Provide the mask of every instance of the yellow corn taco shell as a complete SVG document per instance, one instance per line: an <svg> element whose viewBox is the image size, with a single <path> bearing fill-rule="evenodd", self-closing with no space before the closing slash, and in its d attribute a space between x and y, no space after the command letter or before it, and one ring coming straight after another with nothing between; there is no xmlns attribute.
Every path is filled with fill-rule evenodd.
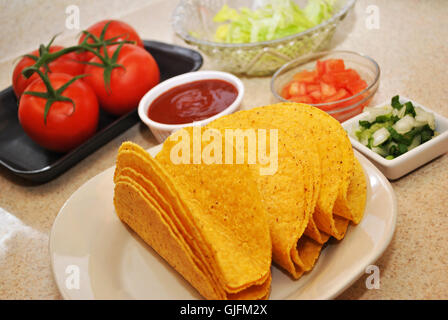
<svg viewBox="0 0 448 320"><path fill-rule="evenodd" d="M351 221L355 224L358 224L361 220L363 216L366 202L367 191L366 178L362 167L358 160L354 157L354 173L349 185L347 193L347 206L338 206L338 203L336 203L335 208L335 213Z"/></svg>
<svg viewBox="0 0 448 320"><path fill-rule="evenodd" d="M321 172L321 182L319 195L315 211L313 217L317 227L320 231L332 236L339 240L344 237L349 222L339 219L335 219L333 209L337 200L345 204L347 190L353 174L353 152L348 138L346 133L338 121L326 113L314 107L305 104L289 103L280 103L270 106L270 108L275 108L276 112L279 117L289 117L289 125L311 131L316 141L316 144L320 158Z"/></svg>
<svg viewBox="0 0 448 320"><path fill-rule="evenodd" d="M295 149L291 149L291 138L282 127L282 123L270 117L268 110L264 108L256 108L251 110L238 112L221 118L209 124L206 128L213 128L221 130L223 135L226 130L241 129L245 130L272 129L278 129L278 168L275 173L263 176L260 172L260 163L253 164L254 176L257 176L258 186L268 213L273 249L273 260L295 278L299 278L304 272L311 270L320 252L322 245L303 235L313 213L319 189L319 176L320 172L319 159L308 139L305 141L306 147ZM248 152L246 143L244 152ZM270 140L268 135L266 140Z"/></svg>
<svg viewBox="0 0 448 320"><path fill-rule="evenodd" d="M294 103L281 103L235 113L218 119L204 127L185 128L170 136L155 159L137 145L126 141L119 149L114 177L115 187L114 201L117 215L207 299L268 299L272 279L270 269L271 259L296 279L312 269L330 235L340 240L345 236L350 221L357 225L363 217L366 200L366 179L361 165L355 157L347 134L336 120L321 110L307 105ZM271 163L261 163L259 156L264 153ZM251 138L256 140L254 149L247 144ZM259 157L255 160L248 155L253 151ZM229 149L232 154L227 158ZM262 140L266 145L259 145Z"/></svg>
<svg viewBox="0 0 448 320"><path fill-rule="evenodd" d="M266 215L255 183L249 169L218 165L213 166L160 164L139 147L130 143L125 143L119 151L115 176L115 205L118 216L126 223L150 245L207 299L263 299L269 295L271 277L270 273L271 245ZM230 191L245 190L246 197L237 196ZM236 187L233 180L225 179L232 175L239 183ZM241 211L242 206L247 210Z"/></svg>

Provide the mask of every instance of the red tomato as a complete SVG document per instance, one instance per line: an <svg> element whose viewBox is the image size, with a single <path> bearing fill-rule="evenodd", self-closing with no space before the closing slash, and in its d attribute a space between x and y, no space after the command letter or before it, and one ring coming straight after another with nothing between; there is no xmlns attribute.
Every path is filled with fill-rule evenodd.
<svg viewBox="0 0 448 320"><path fill-rule="evenodd" d="M352 82L348 83L346 86L347 88L350 92L353 95L360 92L366 88L367 88L367 84L364 80L360 79L359 80Z"/></svg>
<svg viewBox="0 0 448 320"><path fill-rule="evenodd" d="M343 60L341 59L329 59L324 61L325 65L325 68L326 72L333 72L344 71L345 69L345 65Z"/></svg>
<svg viewBox="0 0 448 320"><path fill-rule="evenodd" d="M292 97L290 100L295 102L302 103L313 103L313 99L311 97L307 96L294 96L296 97Z"/></svg>
<svg viewBox="0 0 448 320"><path fill-rule="evenodd" d="M291 96L298 96L299 94L299 86L298 82L294 81L290 83L288 93Z"/></svg>
<svg viewBox="0 0 448 320"><path fill-rule="evenodd" d="M361 103L353 109L338 112L334 114L332 115L341 122L342 122L362 112L364 108L365 107L370 104L370 99L366 101L362 103ZM338 108L342 108L347 107L356 103L360 101L365 98L365 94L362 94L356 98L350 99L350 101L338 104Z"/></svg>
<svg viewBox="0 0 448 320"><path fill-rule="evenodd" d="M354 70L352 69L347 69L347 70L339 72L335 72L331 74L331 75L336 86L341 87L343 87L352 82L358 81L360 78L359 74Z"/></svg>
<svg viewBox="0 0 448 320"><path fill-rule="evenodd" d="M317 91L314 91L310 93L309 92L309 96L313 98L313 100L317 101L321 101L322 99L322 95L320 91L316 90Z"/></svg>
<svg viewBox="0 0 448 320"><path fill-rule="evenodd" d="M298 86L299 90L298 96L302 96L306 95L307 92L306 85L304 82L298 82L299 88Z"/></svg>
<svg viewBox="0 0 448 320"><path fill-rule="evenodd" d="M348 92L345 89L341 88L333 95L325 99L324 102L333 102L347 98L350 96Z"/></svg>
<svg viewBox="0 0 448 320"><path fill-rule="evenodd" d="M285 86L284 86L281 92L281 96L286 99L289 99L290 97L289 90L292 83L289 83Z"/></svg>
<svg viewBox="0 0 448 320"><path fill-rule="evenodd" d="M320 90L321 88L319 84L309 84L306 86L306 90L308 94L309 93Z"/></svg>
<svg viewBox="0 0 448 320"><path fill-rule="evenodd" d="M321 76L325 74L326 72L326 68L325 63L320 60L319 59L316 63L316 69L319 77L320 76Z"/></svg>
<svg viewBox="0 0 448 320"><path fill-rule="evenodd" d="M65 97L72 99L75 105L74 109L71 102L59 101L53 103L50 108L47 115L46 124L44 121L44 115L46 99L25 94L21 98L18 111L19 120L24 130L30 137L30 138L43 147L56 152L66 152L78 146L94 134L97 128L99 113L99 108L97 99L92 89L81 80L77 80L68 87L62 94ZM59 73L53 73L48 76L51 83L56 90L73 78L71 75ZM46 87L41 79L37 79L26 88L27 91L46 92Z"/></svg>
<svg viewBox="0 0 448 320"><path fill-rule="evenodd" d="M127 40L136 42L136 45L143 48L143 42L138 34L133 27L126 23L121 21L115 20L105 20L97 23L91 26L86 30L94 35L99 38L101 34L106 23L110 22L106 31L104 39L107 40L118 36L117 41ZM94 54L89 52L84 52L79 54L81 60L87 61L91 60L94 56ZM86 36L84 33L80 38L78 43L82 43ZM91 43L94 41L90 38L87 42Z"/></svg>
<svg viewBox="0 0 448 320"><path fill-rule="evenodd" d="M343 59L328 59L323 61L317 61L315 70L303 70L294 75L292 80L282 89L281 93L283 98L297 102L317 104L323 104L319 107L326 111L349 106L363 99L364 95L357 97L345 102L327 105L325 103L335 102L348 98L362 91L367 87L366 83L354 69L346 69Z"/></svg>
<svg viewBox="0 0 448 320"><path fill-rule="evenodd" d="M79 62L78 55L74 52L64 55L53 61L48 64L50 72L57 73L65 73L70 75L75 76L82 74L85 66ZM16 66L13 72L12 81L13 90L19 99L25 89L30 83L39 78L39 74L35 73L29 78L25 78L22 74L22 70L26 68L35 64L34 60L30 58L25 56L19 62ZM64 48L60 46L50 46L49 52L52 53ZM39 56L39 51L37 50L30 53L30 55ZM44 71L45 70L42 66L41 70Z"/></svg>
<svg viewBox="0 0 448 320"><path fill-rule="evenodd" d="M85 72L88 76L82 80L90 85L95 92L99 100L101 107L110 113L116 115L122 115L136 108L140 100L146 92L159 83L160 77L159 67L153 57L146 50L134 45L124 44L119 53L116 63L124 66L115 68L111 71L110 88L106 88L104 80L104 68L92 65L86 65ZM112 46L107 49L111 58L118 46ZM98 57L94 57L90 62L99 63L101 62Z"/></svg>
<svg viewBox="0 0 448 320"><path fill-rule="evenodd" d="M321 82L321 91L322 95L324 98L332 96L335 94L336 94L336 90L334 86L324 83L326 82Z"/></svg>
<svg viewBox="0 0 448 320"><path fill-rule="evenodd" d="M297 81L308 83L310 83L314 82L318 74L317 71L310 71L304 70L294 75L293 79Z"/></svg>

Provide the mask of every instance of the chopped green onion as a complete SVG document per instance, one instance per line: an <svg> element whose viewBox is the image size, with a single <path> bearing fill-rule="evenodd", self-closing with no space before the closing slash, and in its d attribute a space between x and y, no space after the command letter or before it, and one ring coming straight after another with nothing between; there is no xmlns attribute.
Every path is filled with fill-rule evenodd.
<svg viewBox="0 0 448 320"><path fill-rule="evenodd" d="M371 125L372 124L368 121L360 120L359 123L359 125L365 128L369 129Z"/></svg>
<svg viewBox="0 0 448 320"><path fill-rule="evenodd" d="M391 105L376 107L369 107L365 108L366 117L358 121L358 128L351 133L358 141L386 159L393 159L430 140L437 135L434 115L417 106L415 106L410 100L401 105L398 94L391 99Z"/></svg>
<svg viewBox="0 0 448 320"><path fill-rule="evenodd" d="M406 153L408 150L408 148L406 144L400 144L402 143L398 144L398 149L400 153L400 155Z"/></svg>
<svg viewBox="0 0 448 320"><path fill-rule="evenodd" d="M400 96L397 96L393 97L390 103L392 107L392 108L397 109L401 109Z"/></svg>
<svg viewBox="0 0 448 320"><path fill-rule="evenodd" d="M402 106L400 102L399 101L399 96L397 95L395 96L391 99L391 106L396 109L401 109Z"/></svg>
<svg viewBox="0 0 448 320"><path fill-rule="evenodd" d="M424 128L421 133L421 143L427 142L427 141L431 140L434 135L434 131L429 128L429 125L428 128Z"/></svg>
<svg viewBox="0 0 448 320"><path fill-rule="evenodd" d="M411 101L407 102L403 105L406 107L405 115L409 114L413 116L414 118L416 115L416 113L413 105Z"/></svg>

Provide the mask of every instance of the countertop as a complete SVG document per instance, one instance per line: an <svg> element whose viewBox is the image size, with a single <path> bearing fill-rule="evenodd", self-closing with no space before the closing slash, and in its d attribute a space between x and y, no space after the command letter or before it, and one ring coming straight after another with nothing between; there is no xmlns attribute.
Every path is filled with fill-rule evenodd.
<svg viewBox="0 0 448 320"><path fill-rule="evenodd" d="M429 2L416 0L382 1L358 1L354 9L346 18L338 29L329 47L361 52L374 58L381 67L381 80L379 89L372 104L383 102L398 93L413 99L448 118L448 75L446 68L448 61L448 2L443 0ZM117 150L123 140L131 140L148 149L157 143L147 127L139 123L101 148L53 181L42 185L28 183L12 175L5 168L0 168L0 299L61 299L52 275L48 247L49 234L55 217L69 196L93 176L114 165ZM448 299L448 156L445 154L399 180L391 182L398 201L398 216L395 234L388 248L376 263L380 270L380 289L367 289L365 283L368 274L364 275L337 298L342 299ZM169 23L176 1L153 1L147 5L119 17L134 26L144 39L152 39L186 45L173 34ZM269 86L270 78L242 78L247 91L241 108L246 109L272 102ZM12 61L2 61L0 65L0 88L9 87L13 66ZM368 20L374 10L379 10L379 29L368 28ZM213 69L211 63L206 59L202 69Z"/></svg>

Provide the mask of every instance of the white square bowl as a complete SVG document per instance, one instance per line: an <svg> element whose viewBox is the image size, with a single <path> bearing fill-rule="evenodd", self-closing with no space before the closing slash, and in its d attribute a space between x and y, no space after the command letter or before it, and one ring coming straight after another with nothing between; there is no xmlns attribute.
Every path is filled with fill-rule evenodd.
<svg viewBox="0 0 448 320"><path fill-rule="evenodd" d="M418 106L425 110L435 115L436 129L439 135L415 148L392 160L387 160L364 145L354 138L350 136L353 126L357 125L358 121L365 117L364 112L342 123L342 125L349 135L352 145L371 160L382 172L388 179L392 180L397 179L414 170L444 153L448 152L448 119L412 100L400 95L400 103L404 103L408 101L412 102L414 106ZM389 105L388 101L377 106Z"/></svg>

